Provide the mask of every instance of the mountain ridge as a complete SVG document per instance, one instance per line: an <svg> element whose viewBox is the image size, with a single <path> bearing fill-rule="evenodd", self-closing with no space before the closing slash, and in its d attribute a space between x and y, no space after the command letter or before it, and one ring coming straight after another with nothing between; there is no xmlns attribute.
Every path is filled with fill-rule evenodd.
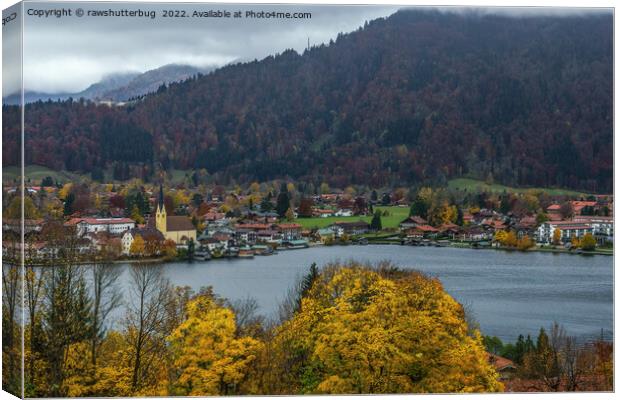
<svg viewBox="0 0 620 400"><path fill-rule="evenodd" d="M172 63L143 72L118 72L104 76L101 80L90 85L84 90L77 92L69 92L49 93L30 91L24 92L24 99L26 104L38 101L62 101L72 98L76 100L83 98L87 100L121 102L156 91L159 86L183 80L197 74L211 72L213 68L200 68L188 65ZM19 94L13 94L3 98L5 104L15 105L20 103Z"/></svg>

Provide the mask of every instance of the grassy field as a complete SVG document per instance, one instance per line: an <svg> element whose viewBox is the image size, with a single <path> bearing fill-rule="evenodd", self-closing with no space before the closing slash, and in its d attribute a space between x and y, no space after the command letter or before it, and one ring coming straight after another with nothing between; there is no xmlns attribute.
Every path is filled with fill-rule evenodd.
<svg viewBox="0 0 620 400"><path fill-rule="evenodd" d="M27 184L35 185L39 185L44 177L51 176L53 180L61 183L72 182L85 177L90 178L90 174L86 175L83 175L66 171L55 171L43 166L33 165L25 166L25 175ZM2 168L3 182L5 184L11 184L19 178L20 172L20 167L12 166ZM171 170L171 180L172 184L177 184L183 181L186 173L191 174L192 171L178 170ZM119 182L112 179L112 169L104 170L105 182Z"/></svg>
<svg viewBox="0 0 620 400"><path fill-rule="evenodd" d="M42 179L50 175L54 180L63 183L75 180L79 176L76 174L63 171L55 171L43 166L31 165L25 167L25 178L27 184L37 185L41 183ZM3 167L2 174L3 183L10 184L19 178L20 174L20 168L15 166L10 166L8 167Z"/></svg>
<svg viewBox="0 0 620 400"><path fill-rule="evenodd" d="M448 188L453 189L464 190L476 192L482 191L493 192L503 192L505 191L515 193L524 193L531 190L539 191L543 191L553 196L567 195L570 196L585 196L586 194L568 189L548 188L515 188L499 184L488 184L483 181L466 178L460 178L456 179L453 179L448 182Z"/></svg>
<svg viewBox="0 0 620 400"><path fill-rule="evenodd" d="M306 228L324 228L336 222L353 222L361 220L370 223L372 217L370 216L365 217L354 216L350 217L330 217L322 218L318 217L314 218L299 218L294 221ZM376 206L374 210L380 210L382 213L387 211L388 215L386 216L382 216L382 224L383 228L393 228L398 227L398 224L403 220L409 216L409 208L405 207L385 206Z"/></svg>

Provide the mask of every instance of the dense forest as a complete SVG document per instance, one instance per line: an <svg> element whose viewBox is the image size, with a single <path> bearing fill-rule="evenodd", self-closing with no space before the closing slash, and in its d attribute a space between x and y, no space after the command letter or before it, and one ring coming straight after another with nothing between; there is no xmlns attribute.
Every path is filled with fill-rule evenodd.
<svg viewBox="0 0 620 400"><path fill-rule="evenodd" d="M150 176L157 168L205 169L222 182L260 180L288 177L309 182L326 182L339 188L352 183L376 187L411 184L441 184L452 177L467 176L521 186L556 186L605 193L612 190L613 155L612 151L612 44L613 18L610 13L567 17L513 17L490 15L440 13L435 11L403 10L387 18L374 20L352 33L340 34L335 41L308 49L301 55L291 50L257 61L232 65L170 85L125 107L111 107L80 101L36 103L26 107L26 163L77 171L107 168ZM17 132L5 125L3 136L4 165L17 164ZM16 108L4 107L5 115L17 112Z"/></svg>

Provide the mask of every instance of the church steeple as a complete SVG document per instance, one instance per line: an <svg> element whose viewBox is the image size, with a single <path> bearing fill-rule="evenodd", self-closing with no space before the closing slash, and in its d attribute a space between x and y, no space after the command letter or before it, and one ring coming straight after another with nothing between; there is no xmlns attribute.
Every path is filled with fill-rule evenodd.
<svg viewBox="0 0 620 400"><path fill-rule="evenodd" d="M167 230L167 218L164 200L163 187L160 183L160 189L157 204L155 222L156 220L156 229L165 234Z"/></svg>
<svg viewBox="0 0 620 400"><path fill-rule="evenodd" d="M161 184L160 184L158 200L157 205L157 210L163 209L165 208L164 203L163 185Z"/></svg>

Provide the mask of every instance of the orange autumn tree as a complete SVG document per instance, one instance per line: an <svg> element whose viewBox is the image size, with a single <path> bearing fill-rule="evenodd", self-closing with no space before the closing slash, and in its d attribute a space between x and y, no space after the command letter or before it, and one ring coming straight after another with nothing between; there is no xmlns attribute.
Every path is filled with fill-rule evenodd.
<svg viewBox="0 0 620 400"><path fill-rule="evenodd" d="M277 329L271 350L275 359L272 375L276 383L271 386L272 393L327 393L334 394L393 393L492 392L501 390L502 386L494 369L490 366L478 332L469 335L463 307L444 291L438 280L427 278L420 273L402 271L389 266L371 268L352 263L343 267L335 265L325 267L301 301L301 307L294 316Z"/></svg>

